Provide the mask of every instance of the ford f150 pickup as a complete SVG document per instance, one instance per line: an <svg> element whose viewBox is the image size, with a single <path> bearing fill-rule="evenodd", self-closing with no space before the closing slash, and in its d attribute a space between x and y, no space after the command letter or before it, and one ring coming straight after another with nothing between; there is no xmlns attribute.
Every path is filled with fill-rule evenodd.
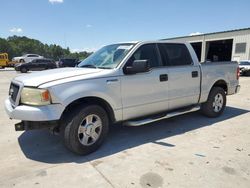
<svg viewBox="0 0 250 188"><path fill-rule="evenodd" d="M226 104L226 95L236 94L239 90L239 70L237 62L209 62L200 64L193 49L190 44L159 41L152 41L148 42L137 42L113 44L102 48L83 61L76 67L44 71L14 78L11 83L8 98L5 102L5 109L11 119L17 119L22 121L14 126L17 131L47 128L57 132L63 137L66 147L75 153L83 155L93 152L101 145L107 136L110 125L120 122L128 126L138 126L190 112L199 110L208 117L218 117L223 111Z"/></svg>

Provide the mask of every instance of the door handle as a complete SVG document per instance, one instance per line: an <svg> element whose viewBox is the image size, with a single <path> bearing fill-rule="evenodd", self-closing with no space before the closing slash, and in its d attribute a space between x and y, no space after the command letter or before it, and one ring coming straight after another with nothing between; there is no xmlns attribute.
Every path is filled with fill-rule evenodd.
<svg viewBox="0 0 250 188"><path fill-rule="evenodd" d="M108 79L110 80L106 80L107 84L111 84L119 81L117 80L119 79Z"/></svg>
<svg viewBox="0 0 250 188"><path fill-rule="evenodd" d="M167 81L168 81L168 75L166 74L162 74L159 76L160 82Z"/></svg>
<svg viewBox="0 0 250 188"><path fill-rule="evenodd" d="M198 71L192 71L192 78L198 77Z"/></svg>

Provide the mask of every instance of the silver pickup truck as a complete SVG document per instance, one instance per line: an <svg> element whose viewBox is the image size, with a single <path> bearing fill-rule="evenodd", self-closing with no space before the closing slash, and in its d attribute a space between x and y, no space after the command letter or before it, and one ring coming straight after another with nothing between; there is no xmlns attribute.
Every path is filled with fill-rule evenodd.
<svg viewBox="0 0 250 188"><path fill-rule="evenodd" d="M66 146L75 153L83 155L94 151L101 145L108 134L109 126L119 122L129 126L138 126L186 113L199 110L208 117L218 117L223 111L226 104L226 95L236 94L239 90L239 71L238 64L234 62L213 62L200 64L192 47L187 43L173 43L161 41L152 41L148 42L133 42L108 45L102 48L83 61L76 68L64 68L33 73L17 77L11 83L8 98L5 102L5 109L11 119L17 119L22 121L14 126L16 130L27 130L47 128L59 133L64 140Z"/></svg>

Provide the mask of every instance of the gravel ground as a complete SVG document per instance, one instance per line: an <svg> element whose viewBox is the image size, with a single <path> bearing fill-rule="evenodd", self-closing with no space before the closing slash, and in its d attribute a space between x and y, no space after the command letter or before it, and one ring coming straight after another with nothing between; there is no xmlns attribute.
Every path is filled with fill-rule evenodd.
<svg viewBox="0 0 250 188"><path fill-rule="evenodd" d="M14 131L14 125L17 121L8 119L3 106L4 100L7 96L10 80L18 74L10 68L6 70L0 70L0 98L1 102L0 111L0 153L0 187L95 187L120 187L145 187L149 188L156 187L239 187L250 188L250 77L240 77L240 83L242 87L239 94L228 97L227 107L221 117L213 119L206 118L197 112L188 114L140 127L125 127L119 126L113 127L105 144L96 152L87 156L77 156L66 150L58 137L52 135L46 131L38 131L18 132Z"/></svg>

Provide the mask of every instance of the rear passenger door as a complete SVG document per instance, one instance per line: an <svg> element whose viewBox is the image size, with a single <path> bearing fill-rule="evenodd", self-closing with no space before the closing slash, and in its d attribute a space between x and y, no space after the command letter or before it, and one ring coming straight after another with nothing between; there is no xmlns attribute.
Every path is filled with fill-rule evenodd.
<svg viewBox="0 0 250 188"><path fill-rule="evenodd" d="M165 43L160 43L158 44L160 51L163 63L168 67L169 85L168 90L169 108L170 110L191 105L193 104L197 104L199 98L200 90L200 69L198 65L193 65L193 61L187 48L185 44Z"/></svg>
<svg viewBox="0 0 250 188"><path fill-rule="evenodd" d="M32 61L27 64L30 71L31 70L37 70L38 68L38 60L34 60Z"/></svg>
<svg viewBox="0 0 250 188"><path fill-rule="evenodd" d="M33 61L35 61L35 62L33 66L34 67L33 70L41 70L45 69L46 65L46 61L44 60L38 59Z"/></svg>
<svg viewBox="0 0 250 188"><path fill-rule="evenodd" d="M49 60L41 59L40 62L39 66L40 70L43 70L49 68L49 65L50 61Z"/></svg>

